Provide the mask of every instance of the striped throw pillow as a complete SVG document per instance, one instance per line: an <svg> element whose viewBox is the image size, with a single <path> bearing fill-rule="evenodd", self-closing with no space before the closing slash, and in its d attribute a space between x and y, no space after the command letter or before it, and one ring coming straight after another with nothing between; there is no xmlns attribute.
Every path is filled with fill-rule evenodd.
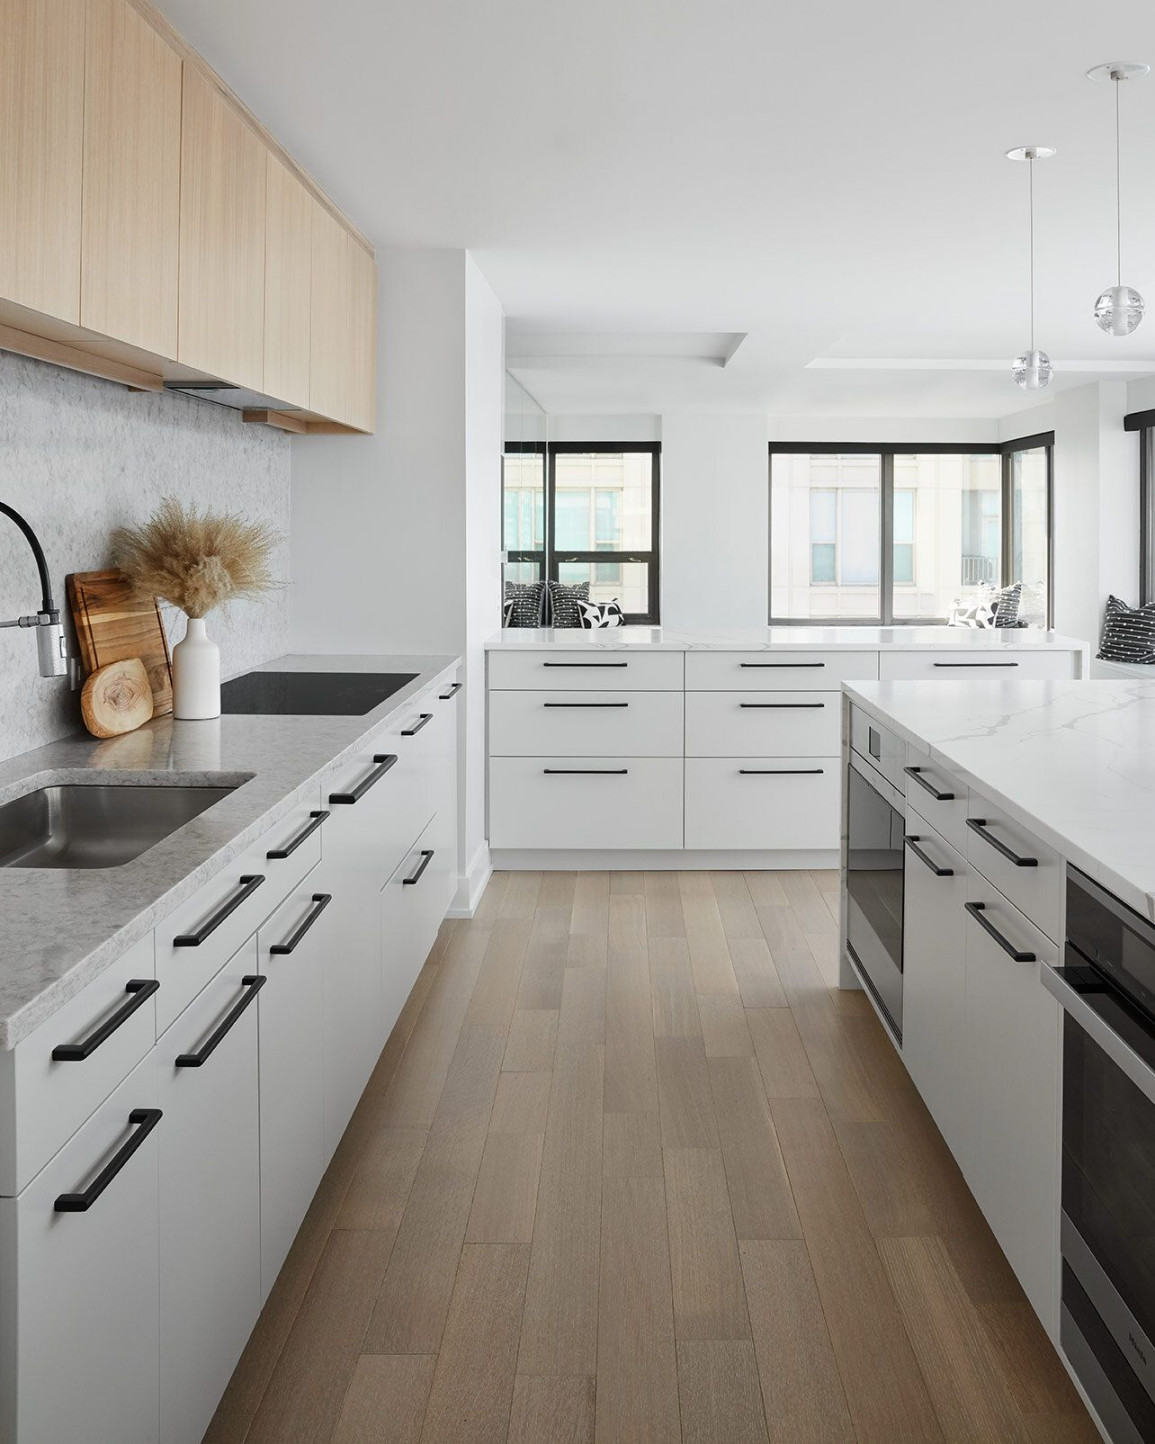
<svg viewBox="0 0 1155 1444"><path fill-rule="evenodd" d="M1155 665L1155 603L1132 609L1112 594L1107 600L1098 659L1116 662Z"/></svg>

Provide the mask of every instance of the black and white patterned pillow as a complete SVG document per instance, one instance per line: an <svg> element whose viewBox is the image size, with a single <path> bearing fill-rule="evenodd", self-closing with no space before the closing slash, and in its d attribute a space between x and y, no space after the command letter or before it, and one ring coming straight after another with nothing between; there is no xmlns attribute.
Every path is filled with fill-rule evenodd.
<svg viewBox="0 0 1155 1444"><path fill-rule="evenodd" d="M994 626L996 613L989 598L981 594L977 597L955 598L947 625L972 629L986 629Z"/></svg>
<svg viewBox="0 0 1155 1444"><path fill-rule="evenodd" d="M529 583L518 583L506 581L504 585L503 608L503 628L538 628L545 625L547 588L544 581Z"/></svg>
<svg viewBox="0 0 1155 1444"><path fill-rule="evenodd" d="M577 603L582 627L588 629L619 627L624 626L624 615L619 602L615 600L602 604L583 602Z"/></svg>
<svg viewBox="0 0 1155 1444"><path fill-rule="evenodd" d="M1102 660L1155 666L1155 603L1132 609L1112 594L1107 601L1098 658Z"/></svg>
<svg viewBox="0 0 1155 1444"><path fill-rule="evenodd" d="M551 580L548 583L549 607L549 625L555 628L580 628L582 624L578 608L580 603L588 603L590 581L572 584Z"/></svg>
<svg viewBox="0 0 1155 1444"><path fill-rule="evenodd" d="M993 591L990 597L995 609L994 627L999 628L1017 628L1027 624L1020 621L1019 615L1022 598L1022 582L1017 582L1009 586Z"/></svg>

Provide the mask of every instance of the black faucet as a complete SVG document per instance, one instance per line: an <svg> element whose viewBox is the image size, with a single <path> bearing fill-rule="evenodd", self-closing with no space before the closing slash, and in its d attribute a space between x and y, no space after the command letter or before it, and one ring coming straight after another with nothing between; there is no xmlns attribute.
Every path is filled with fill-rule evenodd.
<svg viewBox="0 0 1155 1444"><path fill-rule="evenodd" d="M0 628L19 627L36 629L40 672L43 677L64 676L67 671L67 657L63 630L58 609L52 596L46 560L42 547L33 529L23 517L7 504L0 502L0 513L9 517L21 531L32 549L38 570L42 596L39 612L19 617L10 621L0 621Z"/></svg>

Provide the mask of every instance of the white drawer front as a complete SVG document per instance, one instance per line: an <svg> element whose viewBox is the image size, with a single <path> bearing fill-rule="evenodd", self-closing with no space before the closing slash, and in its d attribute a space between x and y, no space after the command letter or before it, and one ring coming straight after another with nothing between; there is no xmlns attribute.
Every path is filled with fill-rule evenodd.
<svg viewBox="0 0 1155 1444"><path fill-rule="evenodd" d="M567 758L493 758L490 763L490 846L523 849L637 849L680 848L683 844L683 761L679 758L640 758L573 757Z"/></svg>
<svg viewBox="0 0 1155 1444"><path fill-rule="evenodd" d="M489 749L492 756L561 756L578 754L604 756L682 756L684 737L684 710L682 693L650 692L584 692L492 691L489 698Z"/></svg>
<svg viewBox="0 0 1155 1444"><path fill-rule="evenodd" d="M0 1081L7 1074L12 1086L0 1087L6 1113L5 1125L0 1127L0 1195L15 1195L71 1136L153 1046L156 1036L154 938L151 932L0 1060ZM52 1057L57 1048L70 1056Z"/></svg>
<svg viewBox="0 0 1155 1444"><path fill-rule="evenodd" d="M686 691L765 690L839 690L843 680L873 680L878 678L878 654L874 652L791 651L727 652L714 651L688 652L686 656Z"/></svg>
<svg viewBox="0 0 1155 1444"><path fill-rule="evenodd" d="M685 765L686 809L685 846L690 849L829 850L838 849L840 814L839 762L837 758L765 757L733 759L688 759Z"/></svg>
<svg viewBox="0 0 1155 1444"><path fill-rule="evenodd" d="M935 651L882 653L880 661L880 680L963 680L976 679L1000 681L1073 678L1078 675L1079 658L1075 653L1061 650L1026 652L1017 647L994 647L983 650L955 647Z"/></svg>
<svg viewBox="0 0 1155 1444"><path fill-rule="evenodd" d="M684 654L680 652L630 653L591 646L580 652L560 649L526 652L492 652L488 654L490 690L658 690L681 691L684 681Z"/></svg>
<svg viewBox="0 0 1155 1444"><path fill-rule="evenodd" d="M1061 912L1062 872L1059 855L1055 850L1032 836L1030 832L978 794L972 793L968 801L967 854L969 863L1008 898L1051 940L1063 937Z"/></svg>
<svg viewBox="0 0 1155 1444"><path fill-rule="evenodd" d="M908 750L907 763L904 770L907 805L934 828L948 842L965 856L968 845L968 831L966 824L969 790L946 769L912 748Z"/></svg>
<svg viewBox="0 0 1155 1444"><path fill-rule="evenodd" d="M685 749L687 757L796 756L835 756L840 746L841 699L837 692L802 693L786 692L760 693L738 692L694 692L686 695Z"/></svg>
<svg viewBox="0 0 1155 1444"><path fill-rule="evenodd" d="M437 815L381 891L384 1015L381 1038L388 1037L433 945L445 913L450 874L455 870L452 856L443 844L444 830Z"/></svg>

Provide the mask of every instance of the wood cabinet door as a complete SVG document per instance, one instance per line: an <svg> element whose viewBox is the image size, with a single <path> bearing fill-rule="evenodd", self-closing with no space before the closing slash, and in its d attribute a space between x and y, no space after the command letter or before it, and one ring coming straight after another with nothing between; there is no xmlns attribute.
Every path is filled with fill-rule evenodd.
<svg viewBox="0 0 1155 1444"><path fill-rule="evenodd" d="M349 361L348 324L351 252L355 246L347 232L319 202L312 202L311 334L309 407L312 411L338 422L347 421Z"/></svg>
<svg viewBox="0 0 1155 1444"><path fill-rule="evenodd" d="M166 358L176 357L180 202L182 60L127 0L88 0L84 100L84 161L80 323L86 327Z"/></svg>
<svg viewBox="0 0 1155 1444"><path fill-rule="evenodd" d="M309 404L310 365L312 223L314 201L304 186L277 157L269 151L267 182L264 360L264 391L274 398L306 409Z"/></svg>
<svg viewBox="0 0 1155 1444"><path fill-rule="evenodd" d="M0 47L0 298L71 323L79 322L85 49L85 0L0 0L3 43Z"/></svg>
<svg viewBox="0 0 1155 1444"><path fill-rule="evenodd" d="M348 242L349 261L347 295L348 334L347 393L345 419L348 424L366 432L373 432L376 421L377 358L377 277L375 260L358 242L350 238Z"/></svg>
<svg viewBox="0 0 1155 1444"><path fill-rule="evenodd" d="M185 364L240 386L261 390L264 383L265 224L267 169L267 148L222 94L190 64L184 67L181 169L180 263L178 359Z"/></svg>

